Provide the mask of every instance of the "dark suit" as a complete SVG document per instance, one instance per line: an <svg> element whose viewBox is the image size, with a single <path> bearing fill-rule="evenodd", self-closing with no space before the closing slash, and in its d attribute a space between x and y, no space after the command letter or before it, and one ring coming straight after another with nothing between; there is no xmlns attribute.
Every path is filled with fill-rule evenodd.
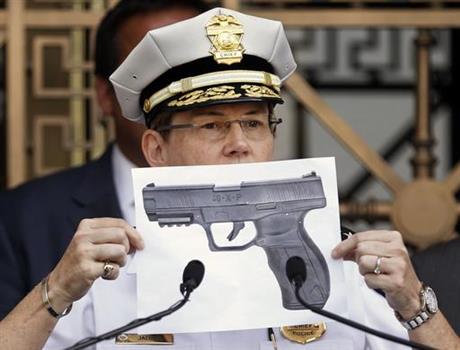
<svg viewBox="0 0 460 350"><path fill-rule="evenodd" d="M112 172L111 147L100 159L82 166L32 181L17 188L0 194L0 320L4 317L58 262L72 238L81 219L97 217L122 217L116 194Z"/></svg>
<svg viewBox="0 0 460 350"><path fill-rule="evenodd" d="M440 308L457 334L460 334L460 237L455 240L437 245L417 254L412 257L412 261L420 280L433 288L437 295Z"/></svg>

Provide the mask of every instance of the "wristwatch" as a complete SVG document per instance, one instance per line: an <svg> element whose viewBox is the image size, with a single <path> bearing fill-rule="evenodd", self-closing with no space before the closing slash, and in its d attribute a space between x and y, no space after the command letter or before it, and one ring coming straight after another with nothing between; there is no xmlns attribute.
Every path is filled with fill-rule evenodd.
<svg viewBox="0 0 460 350"><path fill-rule="evenodd" d="M414 316L408 320L404 320L401 315L397 311L395 312L396 316L403 326L408 330L412 330L422 325L428 320L439 310L436 295L432 288L423 284L419 293L421 308L419 312Z"/></svg>

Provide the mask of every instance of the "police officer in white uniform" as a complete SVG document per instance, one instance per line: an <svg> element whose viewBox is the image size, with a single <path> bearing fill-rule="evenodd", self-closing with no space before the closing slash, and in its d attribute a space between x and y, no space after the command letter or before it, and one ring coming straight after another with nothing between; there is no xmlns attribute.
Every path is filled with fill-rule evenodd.
<svg viewBox="0 0 460 350"><path fill-rule="evenodd" d="M271 159L277 122L273 115L273 107L282 101L280 94L281 83L295 70L296 66L281 23L247 15L217 7L194 18L149 32L111 77L123 115L134 122L145 123L149 129L143 135L142 148L146 159L151 166L191 165L267 161ZM43 283L45 307L55 316L67 315L59 321L45 347L51 349L67 347L82 338L102 333L126 323L136 317L136 270L127 254L143 247L142 238L134 229L121 220L103 218L82 221L63 259ZM446 328L445 320L434 304L432 291L418 280L413 270L399 232L371 231L358 233L340 244L333 251L333 257L354 261L345 263L346 285L342 287L346 293L350 318L385 332L408 338L408 328L410 338L417 341L432 341L434 333ZM281 335L279 329L274 328L276 342L270 339L266 329L193 334L177 334L163 339L171 345L153 345L159 349L299 349L305 347ZM304 348L311 349L395 349L399 346L362 333L326 319L327 332ZM136 341L118 346L111 340L99 344L97 348L143 349L146 345L136 345ZM386 300L372 289L377 288L385 292Z"/></svg>

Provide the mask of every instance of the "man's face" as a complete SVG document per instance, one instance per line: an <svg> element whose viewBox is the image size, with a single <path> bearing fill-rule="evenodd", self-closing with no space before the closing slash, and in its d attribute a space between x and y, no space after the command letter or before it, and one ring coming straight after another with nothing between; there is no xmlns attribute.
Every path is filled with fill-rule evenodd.
<svg viewBox="0 0 460 350"><path fill-rule="evenodd" d="M196 10L181 8L173 8L164 11L148 12L141 15L136 15L127 19L119 28L116 38L119 49L119 62L121 63L146 34L150 30L157 28L190 18L198 14ZM101 81L99 77L99 82L95 85L98 90L99 102L103 111L104 115L109 115L114 118L117 142L124 154L133 162L140 166L147 166L140 150L140 146L142 137L145 127L137 123L133 123L122 117L120 109L110 84L108 81Z"/></svg>
<svg viewBox="0 0 460 350"><path fill-rule="evenodd" d="M272 159L274 137L269 130L254 137L254 133L244 131L238 122L228 123L228 126L221 135L217 136L205 129L197 127L171 130L166 138L153 130L148 130L144 133L143 142L144 155L151 166L166 166L224 164L268 161ZM212 125L214 121L220 123L226 121L243 120L263 123L267 124L269 112L268 106L264 103L232 103L213 106L175 113L172 117L171 124L175 125L179 124ZM254 129L258 126L249 126Z"/></svg>

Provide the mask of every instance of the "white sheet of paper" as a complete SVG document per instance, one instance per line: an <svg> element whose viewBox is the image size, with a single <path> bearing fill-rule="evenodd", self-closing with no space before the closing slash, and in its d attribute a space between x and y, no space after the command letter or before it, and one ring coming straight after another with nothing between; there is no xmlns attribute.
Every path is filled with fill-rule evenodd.
<svg viewBox="0 0 460 350"><path fill-rule="evenodd" d="M170 332L175 333L232 330L310 323L324 319L306 310L289 310L283 307L280 287L268 263L264 249L256 245L242 251L210 251L205 230L198 224L175 227L160 227L156 221L149 221L144 208L143 187L154 182L156 187L197 185L238 186L243 182L265 181L298 178L314 172L320 177L327 203L326 207L310 210L305 218L304 223L307 232L322 253L327 264L330 278L330 295L324 308L344 316L348 315L346 296L343 288L344 284L343 263L330 258L331 249L340 241L340 228L335 163L333 158L306 159L261 163L227 165L150 168L133 169L133 178L137 229L145 239L145 249L136 254L137 279L138 317L144 317L165 309L182 298L179 289L183 271L189 261L199 259L205 266L205 275L201 285L192 293L190 301L182 309L160 321L142 327L141 332L160 333ZM218 245L241 245L251 240L256 235L253 223L246 222L246 226L238 237L230 243L225 240L233 224L213 224L212 230Z"/></svg>

